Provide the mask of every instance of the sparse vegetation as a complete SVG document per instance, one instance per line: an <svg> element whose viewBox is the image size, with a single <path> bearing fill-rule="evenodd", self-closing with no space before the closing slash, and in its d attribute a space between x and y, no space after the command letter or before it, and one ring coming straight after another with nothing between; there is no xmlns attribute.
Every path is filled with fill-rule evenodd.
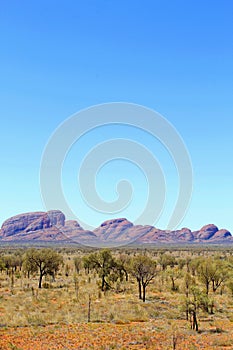
<svg viewBox="0 0 233 350"><path fill-rule="evenodd" d="M50 248L34 249L0 249L0 301L1 331L0 348L11 349L12 347L25 349L38 348L48 349L46 343L42 344L40 326L45 326L44 331L50 340L50 349L75 348L75 340L72 336L77 328L82 330L78 336L79 344L88 349L114 348L119 349L143 348L152 349L186 349L185 344L189 344L189 348L217 348L218 344L229 344L229 338L233 336L233 292L232 251L189 250L136 249L90 250L67 248L52 249ZM57 330L57 326L63 330L62 335ZM41 343L36 347L35 339ZM13 332L16 326L22 327Z"/></svg>

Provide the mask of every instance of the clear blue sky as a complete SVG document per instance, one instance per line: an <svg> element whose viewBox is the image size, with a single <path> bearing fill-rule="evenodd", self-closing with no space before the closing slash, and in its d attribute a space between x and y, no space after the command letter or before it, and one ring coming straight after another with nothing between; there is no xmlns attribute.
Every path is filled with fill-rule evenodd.
<svg viewBox="0 0 233 350"><path fill-rule="evenodd" d="M144 1L43 1L36 2L28 1L0 1L0 54L1 176L1 199L0 222L20 212L44 210L40 195L39 180L40 161L46 142L56 127L70 115L84 108L104 102L121 101L137 103L156 110L172 123L184 139L192 159L194 174L194 188L192 201L187 214L181 225L196 229L209 222L233 230L233 161L233 20L233 4L231 0L213 1L170 1L166 0ZM64 175L64 189L69 200L76 208L77 214L84 220L95 226L99 225L107 216L90 211L80 199L73 189L81 154L87 152L99 139L99 135L93 134L79 145L74 147L67 159ZM162 161L168 184L168 196L167 207L157 226L164 228L175 197L177 179L169 160L160 145L153 145L149 137L144 136L143 140ZM115 175L126 176L135 173L130 164L126 165L121 162L117 166L114 162L108 173L108 165L100 175L110 180L100 181L98 190L106 199L111 199L111 186L117 179ZM140 210L146 191L141 173L133 179L137 188L132 208L120 214L133 221ZM106 130L106 137L114 136L115 130ZM127 134L127 129L121 129L122 135Z"/></svg>

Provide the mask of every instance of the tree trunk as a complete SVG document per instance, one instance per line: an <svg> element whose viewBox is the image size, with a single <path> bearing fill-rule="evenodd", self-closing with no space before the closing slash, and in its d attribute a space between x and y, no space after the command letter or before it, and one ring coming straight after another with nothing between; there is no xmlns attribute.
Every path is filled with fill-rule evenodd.
<svg viewBox="0 0 233 350"><path fill-rule="evenodd" d="M186 313L186 319L188 322L189 318L189 306L187 300L186 303L186 311L185 309Z"/></svg>
<svg viewBox="0 0 233 350"><path fill-rule="evenodd" d="M214 302L212 301L210 305L210 314L213 315L214 313Z"/></svg>
<svg viewBox="0 0 233 350"><path fill-rule="evenodd" d="M206 294L208 297L209 293L209 282L206 282Z"/></svg>
<svg viewBox="0 0 233 350"><path fill-rule="evenodd" d="M88 302L88 322L92 321L91 320L91 297L89 293Z"/></svg>
<svg viewBox="0 0 233 350"><path fill-rule="evenodd" d="M102 283L101 290L104 291L105 281L104 275L102 275Z"/></svg>
<svg viewBox="0 0 233 350"><path fill-rule="evenodd" d="M143 302L145 302L146 298L146 286L147 285L143 284Z"/></svg>
<svg viewBox="0 0 233 350"><path fill-rule="evenodd" d="M55 274L54 271L51 275L52 282L55 282Z"/></svg>
<svg viewBox="0 0 233 350"><path fill-rule="evenodd" d="M186 287L186 294L185 292L186 296L186 319L188 322L189 318L189 303L188 305L189 290L187 286Z"/></svg>
<svg viewBox="0 0 233 350"><path fill-rule="evenodd" d="M142 294L141 283L140 279L138 279L138 284L139 294L139 298L141 301L142 297Z"/></svg>
<svg viewBox="0 0 233 350"><path fill-rule="evenodd" d="M128 281L128 274L126 270L125 272L125 277L127 283Z"/></svg>
<svg viewBox="0 0 233 350"><path fill-rule="evenodd" d="M189 311L187 305L186 307L186 319L188 322L189 318Z"/></svg>
<svg viewBox="0 0 233 350"><path fill-rule="evenodd" d="M193 315L193 329L197 331L198 333L198 325L196 313L194 310Z"/></svg>
<svg viewBox="0 0 233 350"><path fill-rule="evenodd" d="M38 288L41 288L42 286L42 280L43 276L42 273L40 273L39 282Z"/></svg>
<svg viewBox="0 0 233 350"><path fill-rule="evenodd" d="M212 282L212 286L213 292L216 292L215 285L215 283L213 279Z"/></svg>
<svg viewBox="0 0 233 350"><path fill-rule="evenodd" d="M172 291L175 291L176 290L175 286L175 282L173 277L171 277L172 285Z"/></svg>

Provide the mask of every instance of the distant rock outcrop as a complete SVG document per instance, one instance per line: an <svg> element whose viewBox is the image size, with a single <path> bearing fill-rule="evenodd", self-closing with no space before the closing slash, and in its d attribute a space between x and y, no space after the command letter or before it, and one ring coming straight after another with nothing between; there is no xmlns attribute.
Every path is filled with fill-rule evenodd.
<svg viewBox="0 0 233 350"><path fill-rule="evenodd" d="M2 226L1 231L1 235L2 237L6 237L15 235L20 232L23 231L34 222L42 218L45 214L44 212L34 212L32 213L27 213L18 215L10 218L5 221Z"/></svg>
<svg viewBox="0 0 233 350"><path fill-rule="evenodd" d="M18 240L22 241L29 240L66 240L67 238L58 227L63 227L65 223L65 215L61 211L57 210L53 210L48 212L36 212L21 214L10 218L3 223L0 233L2 240L13 241Z"/></svg>
<svg viewBox="0 0 233 350"><path fill-rule="evenodd" d="M214 240L223 240L223 239L232 237L231 233L227 230L226 229L222 229L218 231L217 231L212 238Z"/></svg>
<svg viewBox="0 0 233 350"><path fill-rule="evenodd" d="M212 237L213 237L216 232L218 231L218 227L212 224L208 224L210 225L207 225L201 228L201 229L197 235L197 238L203 240L208 240Z"/></svg>
<svg viewBox="0 0 233 350"><path fill-rule="evenodd" d="M177 231L176 230L177 237L178 239L186 241L193 241L194 237L194 236L190 229L186 228L182 228L181 230Z"/></svg>
<svg viewBox="0 0 233 350"><path fill-rule="evenodd" d="M120 219L115 219L106 221L102 223L100 227L99 227L93 231L97 237L98 237L103 240L115 240L120 238L124 232L125 232L132 227L133 227L133 223L129 222L127 219L123 218L118 218Z"/></svg>
<svg viewBox="0 0 233 350"><path fill-rule="evenodd" d="M81 227L77 221L73 220L68 220L67 222L66 220L64 227L62 228L62 232L70 239L80 242L81 240L84 244L87 240L91 240L96 239L96 235L91 231L87 230L85 230Z"/></svg>
<svg viewBox="0 0 233 350"><path fill-rule="evenodd" d="M56 226L54 225L60 226L64 226L65 224L65 216L61 211L57 210L51 210L47 212L48 218L49 216L51 226Z"/></svg>
<svg viewBox="0 0 233 350"><path fill-rule="evenodd" d="M122 245L131 243L140 244L171 244L194 243L233 243L233 238L230 232L224 229L219 230L217 226L210 224L203 227L198 231L193 232L188 228L184 228L175 231L163 230L147 225L136 225L124 218L115 219L106 221L93 231L83 229L76 220L65 220L65 216L60 210L53 210L46 212L36 212L21 214L10 218L4 222L0 231L0 241L16 241L31 242L31 241L76 242L87 245L101 246L108 245Z"/></svg>

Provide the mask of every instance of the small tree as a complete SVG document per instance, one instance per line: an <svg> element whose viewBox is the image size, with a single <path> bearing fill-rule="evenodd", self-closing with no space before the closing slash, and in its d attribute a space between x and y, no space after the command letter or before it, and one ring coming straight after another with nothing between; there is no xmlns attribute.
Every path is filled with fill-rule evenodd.
<svg viewBox="0 0 233 350"><path fill-rule="evenodd" d="M202 283L204 283L206 291L206 294L208 297L209 293L209 288L214 276L216 268L213 264L211 259L203 259L200 263L197 269L198 275L199 278Z"/></svg>
<svg viewBox="0 0 233 350"><path fill-rule="evenodd" d="M128 272L130 265L130 259L128 255L124 254L120 254L119 258L117 260L117 268L119 272L121 278L123 274L125 276L125 280L127 283L128 279Z"/></svg>
<svg viewBox="0 0 233 350"><path fill-rule="evenodd" d="M226 262L225 261L217 260L213 262L213 271L214 273L212 275L212 289L214 293L216 292L219 287L223 285L225 281L229 278L229 270Z"/></svg>
<svg viewBox="0 0 233 350"><path fill-rule="evenodd" d="M191 329L198 331L199 327L198 324L198 320L197 315L199 307L199 291L193 288L192 289L192 298L190 297L187 301L188 307L188 311L190 315Z"/></svg>
<svg viewBox="0 0 233 350"><path fill-rule="evenodd" d="M146 299L146 288L151 281L153 280L157 273L156 264L156 262L150 258L146 256L142 255L139 255L134 258L133 259L131 263L131 273L136 279L138 283L139 295L139 299L142 299L144 303Z"/></svg>
<svg viewBox="0 0 233 350"><path fill-rule="evenodd" d="M46 275L50 275L54 277L59 268L63 261L62 257L56 252L54 250L45 248L38 250L33 248L28 250L25 254L24 259L24 263L25 269L32 272L36 272L39 271L39 279L38 288L42 288L42 278Z"/></svg>
<svg viewBox="0 0 233 350"><path fill-rule="evenodd" d="M177 260L176 262L175 256L174 258L171 254L163 253L162 253L159 258L159 261L158 261L163 271L165 271L169 265L172 269L176 264L177 266Z"/></svg>
<svg viewBox="0 0 233 350"><path fill-rule="evenodd" d="M189 316L189 304L188 302L191 288L196 285L196 283L194 277L188 272L187 272L184 277L184 289L186 300L186 305L185 309L186 315L186 319L188 322Z"/></svg>
<svg viewBox="0 0 233 350"><path fill-rule="evenodd" d="M195 277L197 273L198 268L199 266L202 262L203 261L202 258L198 257L199 258L194 258L190 260L187 267L187 271L190 272L193 277Z"/></svg>
<svg viewBox="0 0 233 350"><path fill-rule="evenodd" d="M2 258L2 260L4 264L6 270L6 274L9 275L10 271L13 273L14 273L14 260L13 255L4 255Z"/></svg>
<svg viewBox="0 0 233 350"><path fill-rule="evenodd" d="M116 279L116 272L117 264L111 253L109 249L104 249L99 252L90 254L85 260L86 264L88 261L88 268L92 268L96 270L98 272L101 279L101 290L104 291L111 288L110 282L112 279L112 281Z"/></svg>
<svg viewBox="0 0 233 350"><path fill-rule="evenodd" d="M190 317L191 329L196 330L198 333L199 328L198 319L198 313L200 309L202 309L206 310L206 305L208 302L208 297L201 292L198 287L194 286L192 288L191 286L189 297L186 301L186 305L188 305L188 309Z"/></svg>
<svg viewBox="0 0 233 350"><path fill-rule="evenodd" d="M75 291L76 297L78 300L79 288L79 282L77 274L74 274L73 278Z"/></svg>
<svg viewBox="0 0 233 350"><path fill-rule="evenodd" d="M0 272L2 272L5 268L5 264L3 260L2 259L1 257L0 259Z"/></svg>
<svg viewBox="0 0 233 350"><path fill-rule="evenodd" d="M74 260L74 264L76 273L79 274L82 266L82 261L81 257L75 257Z"/></svg>
<svg viewBox="0 0 233 350"><path fill-rule="evenodd" d="M205 284L206 294L208 297L209 293L210 285L212 285L212 289L214 293L215 293L220 286L227 280L229 276L229 272L227 263L219 259L209 259L211 258L203 260L199 263L198 269L197 267L198 276L201 282Z"/></svg>
<svg viewBox="0 0 233 350"><path fill-rule="evenodd" d="M90 273L90 269L92 268L92 264L91 259L93 255L94 254L91 254L87 256L84 256L82 260L84 269L85 269L85 273L88 274Z"/></svg>
<svg viewBox="0 0 233 350"><path fill-rule="evenodd" d="M175 268L168 268L167 270L167 274L171 281L171 289L172 291L176 291L178 290L178 286L176 284L176 280L178 280L182 275L182 274L179 268L177 267L173 267Z"/></svg>

